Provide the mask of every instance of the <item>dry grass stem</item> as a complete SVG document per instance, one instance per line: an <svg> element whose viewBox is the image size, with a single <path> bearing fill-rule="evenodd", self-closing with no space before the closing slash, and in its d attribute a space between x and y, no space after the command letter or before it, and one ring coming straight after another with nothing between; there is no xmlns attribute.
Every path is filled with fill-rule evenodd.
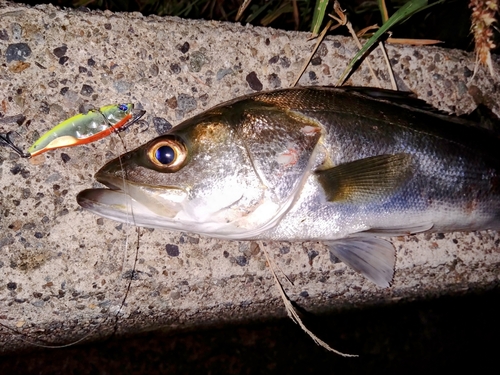
<svg viewBox="0 0 500 375"><path fill-rule="evenodd" d="M441 43L443 43L443 41L431 39L419 39L397 38L387 38L386 41L387 43L394 44L417 45L433 45Z"/></svg>
<svg viewBox="0 0 500 375"><path fill-rule="evenodd" d="M388 71L391 83L392 89L397 91L398 89L395 79L391 64L390 63L385 47L383 42L379 42L378 44L388 68Z"/></svg>
<svg viewBox="0 0 500 375"><path fill-rule="evenodd" d="M358 357L358 355L355 355L343 353L332 348L325 342L319 338L306 327L301 320L297 312L288 298L279 279L278 279L273 266L268 255L266 248L260 240L258 243L260 247L263 251L281 297L285 306L288 315L294 322L300 326L303 331L309 335L316 344L326 349L327 350L344 357Z"/></svg>
<svg viewBox="0 0 500 375"><path fill-rule="evenodd" d="M316 44L313 49L308 59L307 59L299 72L299 73L292 85L292 87L295 87L309 64L312 58L316 52L323 40L333 23L330 19L326 26L318 37Z"/></svg>
<svg viewBox="0 0 500 375"><path fill-rule="evenodd" d="M350 33L359 49L363 48L351 24L348 20L346 16L341 8L339 3L335 0L334 7L335 13L339 16L337 17L330 14L329 16L336 20L339 24L344 25L347 27ZM378 87L382 87L380 82L378 79L370 62L368 59L366 59L369 69Z"/></svg>

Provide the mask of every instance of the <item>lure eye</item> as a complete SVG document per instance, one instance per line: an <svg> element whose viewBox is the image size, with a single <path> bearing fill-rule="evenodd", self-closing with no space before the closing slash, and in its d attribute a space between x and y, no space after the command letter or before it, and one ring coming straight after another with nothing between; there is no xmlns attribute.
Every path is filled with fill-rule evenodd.
<svg viewBox="0 0 500 375"><path fill-rule="evenodd" d="M118 104L118 108L120 111L127 112L128 110L128 106L125 104L120 104L119 106Z"/></svg>
<svg viewBox="0 0 500 375"><path fill-rule="evenodd" d="M149 160L157 167L168 172L175 172L181 168L187 156L187 150L183 142L177 137L170 135L156 141L150 146L148 152L147 152Z"/></svg>

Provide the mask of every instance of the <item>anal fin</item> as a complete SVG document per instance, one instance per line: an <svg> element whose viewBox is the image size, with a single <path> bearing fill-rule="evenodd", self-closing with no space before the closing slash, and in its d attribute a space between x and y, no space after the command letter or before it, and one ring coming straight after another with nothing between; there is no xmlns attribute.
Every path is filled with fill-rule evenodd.
<svg viewBox="0 0 500 375"><path fill-rule="evenodd" d="M372 281L380 287L389 287L394 275L395 259L395 250L393 244L386 240L373 236L352 237L326 242L330 251L343 262Z"/></svg>

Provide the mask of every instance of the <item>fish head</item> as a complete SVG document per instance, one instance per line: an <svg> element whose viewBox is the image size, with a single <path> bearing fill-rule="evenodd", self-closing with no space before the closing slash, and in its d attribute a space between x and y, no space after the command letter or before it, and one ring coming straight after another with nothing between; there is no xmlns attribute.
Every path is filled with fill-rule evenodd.
<svg viewBox="0 0 500 375"><path fill-rule="evenodd" d="M287 124L270 122L269 111L254 104L253 109L238 103L234 105L219 107L186 121L167 133L109 162L96 173L95 178L109 189L91 189L81 192L77 199L80 205L99 215L134 225L182 230L218 237L237 239L255 238L263 231L271 227L286 210L292 200L309 162L313 142L310 127L298 131L311 147L292 141Z"/></svg>

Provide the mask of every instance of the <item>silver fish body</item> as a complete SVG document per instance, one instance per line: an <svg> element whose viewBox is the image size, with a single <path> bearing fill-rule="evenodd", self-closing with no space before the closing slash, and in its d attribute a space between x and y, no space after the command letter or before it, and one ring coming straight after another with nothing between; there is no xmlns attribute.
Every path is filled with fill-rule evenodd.
<svg viewBox="0 0 500 375"><path fill-rule="evenodd" d="M349 88L296 88L256 94L225 103L185 121L171 131L108 163L96 175L96 179L111 189L87 189L78 195L79 204L101 216L142 226L188 231L219 238L244 240L261 239L284 241L324 240L336 256L381 286L387 286L392 279L395 257L392 244L381 237L394 236L428 231L449 232L500 228L500 140L491 132L466 124L460 119L406 105L407 99L392 91Z"/></svg>

